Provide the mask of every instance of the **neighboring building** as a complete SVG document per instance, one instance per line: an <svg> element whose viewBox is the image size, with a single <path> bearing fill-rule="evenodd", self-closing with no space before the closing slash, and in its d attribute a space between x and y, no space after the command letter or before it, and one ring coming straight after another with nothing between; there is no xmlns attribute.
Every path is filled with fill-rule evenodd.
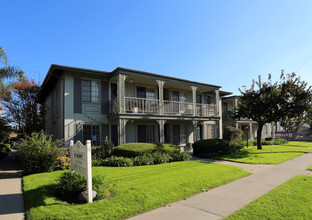
<svg viewBox="0 0 312 220"><path fill-rule="evenodd" d="M246 138L248 132L248 139L251 140L255 140L257 136L257 133L258 123L250 119L246 118L241 118L237 120L233 118L234 114L234 110L235 106L237 106L239 98L239 96L231 96L227 97L223 97L222 100L222 111L223 127L227 126L231 126L241 130ZM272 125L268 123L264 125L262 132L262 139L264 139L272 135Z"/></svg>
<svg viewBox="0 0 312 220"><path fill-rule="evenodd" d="M161 142L171 143L181 146L187 146L200 139L217 138L222 138L221 97L232 93L220 91L220 86L213 85L145 72L118 67L111 72L77 68L52 64L42 85L39 97L46 110L45 121L45 131L53 135L54 139L63 138L67 147L70 140L79 140L83 142L90 138L93 145L101 144L107 136L115 145L132 142Z"/></svg>

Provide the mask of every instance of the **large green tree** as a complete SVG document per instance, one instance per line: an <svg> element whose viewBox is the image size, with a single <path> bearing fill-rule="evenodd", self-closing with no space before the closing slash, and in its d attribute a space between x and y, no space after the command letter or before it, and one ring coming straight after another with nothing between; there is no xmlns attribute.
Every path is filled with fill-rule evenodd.
<svg viewBox="0 0 312 220"><path fill-rule="evenodd" d="M270 74L267 82L262 82L260 75L258 81L253 80L253 82L250 89L240 89L241 97L236 108L235 115L236 118L248 118L258 122L257 139L257 148L262 150L262 129L265 124L278 121L282 121L282 123L296 122L297 124L302 122L301 119L310 108L311 106L311 93L310 88L307 88L307 83L300 80L300 77L297 77L295 73L284 75L283 70L280 79L278 82L273 83Z"/></svg>
<svg viewBox="0 0 312 220"><path fill-rule="evenodd" d="M278 104L280 100L277 83L272 84L271 75L269 75L269 80L266 82L262 82L260 75L258 81L253 80L250 90L243 86L243 89L239 89L241 96L236 107L235 112L235 116L237 119L244 118L249 118L258 123L257 136L257 148L262 150L262 141L261 143L263 126L267 123L274 121L279 109Z"/></svg>
<svg viewBox="0 0 312 220"><path fill-rule="evenodd" d="M308 83L300 79L300 77L296 77L295 73L284 75L283 71L281 77L282 80L279 85L280 89L280 94L282 98L281 107L282 113L281 120L281 124L287 131L291 131L296 135L299 128L304 122L305 116L309 114L312 110L311 102L312 98L311 87L308 87Z"/></svg>

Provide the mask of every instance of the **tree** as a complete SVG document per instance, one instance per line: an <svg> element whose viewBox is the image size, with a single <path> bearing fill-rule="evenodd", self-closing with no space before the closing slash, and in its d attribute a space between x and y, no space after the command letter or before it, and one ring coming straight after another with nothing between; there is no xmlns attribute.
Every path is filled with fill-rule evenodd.
<svg viewBox="0 0 312 220"><path fill-rule="evenodd" d="M24 134L29 135L33 132L39 132L43 127L43 112L40 105L37 101L37 96L39 92L40 88L40 83L36 84L33 79L28 80L27 78L23 77L16 82L12 83L11 82L12 90L7 100L4 100L4 105L7 111L6 115L11 121L17 125L18 132Z"/></svg>
<svg viewBox="0 0 312 220"><path fill-rule="evenodd" d="M5 84L5 80L7 79L11 79L17 77L22 77L24 73L23 71L16 67L7 65L8 60L5 49L2 47L0 47L0 64L1 62L4 66L0 68L0 108L2 108L1 105L1 100L4 98L9 98L7 97L11 94L9 92L11 88L9 84Z"/></svg>
<svg viewBox="0 0 312 220"><path fill-rule="evenodd" d="M292 131L296 135L298 130L303 123L305 118L312 110L311 102L312 98L311 87L307 88L308 84L304 81L301 81L300 77L296 77L296 73L288 74L285 77L282 71L280 87L280 91L282 99L281 105L282 113L281 125L288 131Z"/></svg>
<svg viewBox="0 0 312 220"><path fill-rule="evenodd" d="M263 126L267 123L274 121L275 117L278 113L278 103L280 99L278 89L277 83L272 83L271 79L271 75L269 75L268 82L262 82L260 75L258 81L253 80L252 84L250 89L245 89L247 88L243 86L244 90L239 89L242 96L240 98L237 106L235 110L235 116L237 119L242 118L248 118L253 120L258 123L257 136L257 149L262 149L262 132ZM255 86L259 87L256 91Z"/></svg>
<svg viewBox="0 0 312 220"><path fill-rule="evenodd" d="M300 77L296 77L295 73L284 75L283 70L279 81L273 84L271 80L271 75L269 75L268 82L262 82L260 75L258 81L253 81L251 89L244 89L244 91L240 89L242 95L238 103L235 114L236 118L246 117L258 122L257 139L257 148L262 150L262 145L261 141L262 137L262 129L265 123L280 121L289 127L291 122L293 126L297 126L303 122L303 117L311 108L311 87L307 88L307 83L300 80ZM258 90L255 90L255 85L258 86Z"/></svg>
<svg viewBox="0 0 312 220"><path fill-rule="evenodd" d="M1 117L0 118L0 143L5 142L8 138L9 140L10 135L13 131L12 127L10 126L8 121L5 118Z"/></svg>

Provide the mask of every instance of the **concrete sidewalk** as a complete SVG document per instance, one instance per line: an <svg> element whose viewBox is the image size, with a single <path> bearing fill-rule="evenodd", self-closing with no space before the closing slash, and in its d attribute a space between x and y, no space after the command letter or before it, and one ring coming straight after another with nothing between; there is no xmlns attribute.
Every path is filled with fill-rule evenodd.
<svg viewBox="0 0 312 220"><path fill-rule="evenodd" d="M167 220L177 219L181 220L186 219L190 219L194 220L201 219L221 219L229 215L242 208L251 202L293 177L300 174L306 174L308 173L304 170L312 165L312 152L308 153L275 166L267 167L253 174L220 187L218 187L207 192L201 193L192 197L151 211L131 218L131 220L154 220L158 219Z"/></svg>
<svg viewBox="0 0 312 220"><path fill-rule="evenodd" d="M16 152L10 152L7 157L0 161L0 220L7 220L11 219L14 220L25 219L24 210L24 200L22 188L22 171L17 160L17 156Z"/></svg>

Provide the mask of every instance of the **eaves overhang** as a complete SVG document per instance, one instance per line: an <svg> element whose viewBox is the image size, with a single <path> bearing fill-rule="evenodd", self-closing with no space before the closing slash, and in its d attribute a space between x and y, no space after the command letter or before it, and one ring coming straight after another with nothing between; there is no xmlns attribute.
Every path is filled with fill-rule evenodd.
<svg viewBox="0 0 312 220"><path fill-rule="evenodd" d="M112 76L115 75L119 74L117 73L122 73L131 75L146 76L157 79L161 79L175 82L184 83L195 86L201 86L208 87L213 89L218 90L222 87L221 86L203 83L189 80L173 77L159 74L148 72L137 70L129 69L121 67L117 67L116 69L112 71Z"/></svg>

